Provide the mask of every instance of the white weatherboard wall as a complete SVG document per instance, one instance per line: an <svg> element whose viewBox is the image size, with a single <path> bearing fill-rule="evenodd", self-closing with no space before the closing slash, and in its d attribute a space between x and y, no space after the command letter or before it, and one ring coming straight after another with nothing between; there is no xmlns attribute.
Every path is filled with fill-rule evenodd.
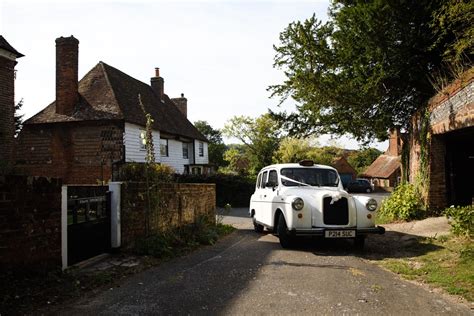
<svg viewBox="0 0 474 316"><path fill-rule="evenodd" d="M182 147L183 142L176 140L172 139L168 139L168 156L161 156L161 162L174 168L177 173L184 173L184 166L190 164L192 157L192 143L189 143L188 148L188 158L183 158L183 152Z"/></svg>
<svg viewBox="0 0 474 316"><path fill-rule="evenodd" d="M125 127L124 137L125 151L125 162L145 162L146 156L146 150L141 147L141 139L140 135L142 131L145 131L145 127L125 122ZM160 148L159 143L160 135L159 131L153 131L152 135L154 144L155 158L156 162L160 162Z"/></svg>
<svg viewBox="0 0 474 316"><path fill-rule="evenodd" d="M199 156L199 143L202 141L196 140L195 141L195 152L196 150L195 157L195 164L207 164L209 163L208 154L208 144L205 142L203 142L204 146L204 150L203 154L205 155L201 156L203 157Z"/></svg>

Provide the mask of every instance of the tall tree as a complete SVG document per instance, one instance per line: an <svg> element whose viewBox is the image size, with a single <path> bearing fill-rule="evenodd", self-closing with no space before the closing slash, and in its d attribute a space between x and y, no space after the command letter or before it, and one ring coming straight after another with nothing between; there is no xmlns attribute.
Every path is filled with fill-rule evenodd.
<svg viewBox="0 0 474 316"><path fill-rule="evenodd" d="M287 78L282 84L269 87L272 95L280 97L284 100L291 96L298 104L296 113L271 113L293 135L305 135L317 133L351 134L358 140L386 139L388 129L392 127L407 127L412 114L430 98L435 91L427 74L440 67L442 58L439 46L433 47L435 36L430 26L433 13L441 7L442 0L395 1L385 0L370 1L354 0L333 0L329 13L329 22L323 23L313 16L305 21L291 23L280 35L280 44L274 47L276 52L274 66L283 70Z"/></svg>
<svg viewBox="0 0 474 316"><path fill-rule="evenodd" d="M372 163L382 152L375 148L372 148L364 148L351 153L348 157L347 160L350 164L359 174L365 171Z"/></svg>
<svg viewBox="0 0 474 316"><path fill-rule="evenodd" d="M225 144L223 143L221 130L215 129L206 121L201 120L194 122L194 126L209 140L208 152L209 151L209 162L215 165L219 168L227 165L228 164L224 159L224 153L227 149Z"/></svg>
<svg viewBox="0 0 474 316"><path fill-rule="evenodd" d="M228 121L223 130L224 135L231 137L235 137L243 143L246 149L250 162L250 168L249 173L254 174L260 170L263 167L272 163L273 152L278 148L281 132L277 123L271 118L269 114L265 114L255 119L245 116L235 116Z"/></svg>

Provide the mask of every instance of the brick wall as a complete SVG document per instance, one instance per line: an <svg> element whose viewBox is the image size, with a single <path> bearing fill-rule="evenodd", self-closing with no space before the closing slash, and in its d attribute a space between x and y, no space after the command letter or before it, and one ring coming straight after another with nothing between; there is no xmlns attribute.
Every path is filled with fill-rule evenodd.
<svg viewBox="0 0 474 316"><path fill-rule="evenodd" d="M474 126L474 68L472 68L461 77L431 99L428 104L430 127L428 142L429 158L429 173L430 185L427 195L429 208L436 209L447 207L447 194L445 156L446 158L446 143L444 135L449 132L472 126ZM420 168L420 133L421 119L419 112L412 117L412 130L410 134L409 177L409 181L414 183Z"/></svg>
<svg viewBox="0 0 474 316"><path fill-rule="evenodd" d="M0 134L0 161L11 161L13 148L14 134L14 69L16 62L0 56Z"/></svg>
<svg viewBox="0 0 474 316"><path fill-rule="evenodd" d="M60 180L48 178L21 176L0 176L0 266L4 268L25 269L39 269L54 266L60 266L61 262L61 184Z"/></svg>
<svg viewBox="0 0 474 316"><path fill-rule="evenodd" d="M163 232L169 229L192 223L201 216L208 217L214 220L216 204L215 184L208 184L171 183L161 185L152 189L150 197L151 205L149 215L149 225L151 233ZM147 207L146 190L146 183L129 182L122 185L122 193L121 228L122 246L127 247L133 246L135 239L145 236L146 232L146 211Z"/></svg>
<svg viewBox="0 0 474 316"><path fill-rule="evenodd" d="M74 123L62 124L26 125L20 134L16 154L16 161L20 170L29 175L45 176L62 178L65 184L96 184L101 181L107 181L112 178L113 164L122 161L123 153L123 129L120 125L108 122L103 124L97 123Z"/></svg>

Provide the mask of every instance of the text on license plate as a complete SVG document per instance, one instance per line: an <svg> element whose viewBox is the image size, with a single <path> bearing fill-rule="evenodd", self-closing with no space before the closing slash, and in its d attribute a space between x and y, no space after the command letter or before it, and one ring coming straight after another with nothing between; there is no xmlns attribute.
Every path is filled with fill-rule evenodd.
<svg viewBox="0 0 474 316"><path fill-rule="evenodd" d="M355 230L326 230L325 233L325 237L328 238L346 238L355 237L356 235Z"/></svg>

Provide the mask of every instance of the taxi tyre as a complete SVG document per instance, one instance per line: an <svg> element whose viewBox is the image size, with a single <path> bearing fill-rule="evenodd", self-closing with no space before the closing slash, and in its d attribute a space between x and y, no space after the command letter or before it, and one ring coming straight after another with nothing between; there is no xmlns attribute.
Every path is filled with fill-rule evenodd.
<svg viewBox="0 0 474 316"><path fill-rule="evenodd" d="M254 216L252 218L255 232L260 233L262 233L264 229L264 226L260 224L257 223Z"/></svg>
<svg viewBox="0 0 474 316"><path fill-rule="evenodd" d="M283 248L289 248L292 246L293 242L293 236L291 236L289 231L283 214L280 214L278 221L277 231L280 243Z"/></svg>

